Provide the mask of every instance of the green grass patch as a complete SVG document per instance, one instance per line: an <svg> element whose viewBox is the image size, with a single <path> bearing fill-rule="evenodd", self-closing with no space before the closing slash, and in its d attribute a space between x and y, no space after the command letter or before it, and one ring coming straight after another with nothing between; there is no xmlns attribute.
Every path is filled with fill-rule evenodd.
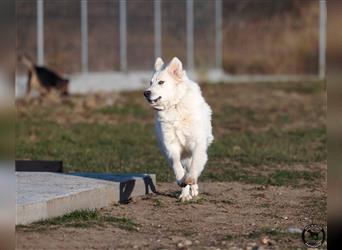
<svg viewBox="0 0 342 250"><path fill-rule="evenodd" d="M137 123L116 125L79 123L64 126L51 121L37 121L27 118L16 123L17 138L16 143L16 158L21 159L45 160L62 158L66 171L93 172L147 172L156 173L159 181L173 181L173 175L159 149L153 127ZM246 132L246 133L233 132L216 139L209 149L209 162L203 176L204 180L234 181L247 180L252 183L264 184L267 177L256 177L248 171L248 166L261 166L265 165L272 166L279 164L289 164L319 162L325 160L327 156L325 145L326 141L326 128L313 128L305 130L301 129L288 132L272 131L257 133ZM291 182L291 178L277 173L275 183L285 183L285 179ZM300 177L309 180L308 174L304 174ZM33 134L36 139L34 142L30 141Z"/></svg>
<svg viewBox="0 0 342 250"><path fill-rule="evenodd" d="M106 224L113 225L125 230L129 231L133 231L137 230L138 224L131 219L124 217L116 217L109 215L103 215L96 210L78 210L73 212L65 214L65 215L49 219L43 220L38 221L28 225L18 225L16 229L21 229L25 231L35 231L44 230L58 226L85 228L98 225L102 226Z"/></svg>
<svg viewBox="0 0 342 250"><path fill-rule="evenodd" d="M325 114L323 104L316 94L324 91L324 83L300 84L270 84L269 87L266 83L257 86L250 84L238 85L203 85L204 93L213 110L213 131L215 139L208 151L209 161L200 180L223 181L238 181L258 184L285 185L297 185L303 182L310 182L320 178L318 173L289 171L285 172L277 172L280 166L287 166L325 162L327 158L326 139L326 131L321 116ZM100 104L85 108L82 103L86 103L87 97L70 97L69 104L17 105L16 134L16 158L38 160L63 160L65 172L116 172L121 173L144 172L156 173L158 181L174 181L174 176L158 146L153 124L153 113L140 92L121 93L122 98L110 106ZM305 95L305 99L313 98L306 105L317 107L309 111L294 103L286 101L287 95L280 95L282 102L275 103L272 91L284 90ZM270 103L263 103L260 107L254 103L249 106L245 96L257 95L257 90L269 94ZM231 88L235 89L235 95L230 95ZM228 97L235 101L227 102ZM315 121L310 120L317 115ZM241 88L238 92L235 88Z"/></svg>
<svg viewBox="0 0 342 250"><path fill-rule="evenodd" d="M109 115L120 115L124 116L126 115L130 115L138 117L144 117L147 115L147 111L145 107L141 105L134 103L129 104L131 105L117 106L116 105L110 106L106 106L96 110L98 112L102 114Z"/></svg>
<svg viewBox="0 0 342 250"><path fill-rule="evenodd" d="M211 157L211 162L217 164L221 160L225 158L238 162L243 165L250 165L254 166L268 164L276 164L285 163L287 164L300 163L319 162L325 160L327 156L326 145L326 128L310 128L308 129L299 129L292 131L286 132L271 130L264 132L255 133L249 132L233 132L223 136L216 140L213 145L209 148L209 154Z"/></svg>
<svg viewBox="0 0 342 250"><path fill-rule="evenodd" d="M306 182L315 183L322 178L322 174L318 171L313 171L315 172L309 171L299 171L281 170L277 170L276 172L272 174L270 180L268 184L273 185L281 186L286 185L298 186L300 183Z"/></svg>
<svg viewBox="0 0 342 250"><path fill-rule="evenodd" d="M65 126L50 121L44 122L39 122L29 119L25 119L16 124L17 128L16 155L18 159L31 159L36 160L41 159L62 159L65 167L65 171L94 172L119 172L123 173L134 172L145 172L158 173L158 180L164 180L171 179L172 172L168 170L166 162L159 150L153 128L138 123L126 124L121 124L114 126L107 124L98 124L78 123ZM35 142L30 141L32 133L37 138Z"/></svg>

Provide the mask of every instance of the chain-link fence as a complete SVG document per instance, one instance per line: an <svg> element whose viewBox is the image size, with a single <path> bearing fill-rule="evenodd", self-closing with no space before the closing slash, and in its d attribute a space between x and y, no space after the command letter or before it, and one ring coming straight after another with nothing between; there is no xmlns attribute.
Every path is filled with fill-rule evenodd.
<svg viewBox="0 0 342 250"><path fill-rule="evenodd" d="M325 1L284 0L280 1L234 0L104 0L19 0L17 4L17 43L18 53L28 54L39 64L45 64L64 74L76 74L82 72L123 72L151 70L155 56L162 56L166 61L176 55L181 59L188 70L204 72L216 69L233 76L248 75L300 75L325 76ZM18 71L23 72L23 68L19 64Z"/></svg>

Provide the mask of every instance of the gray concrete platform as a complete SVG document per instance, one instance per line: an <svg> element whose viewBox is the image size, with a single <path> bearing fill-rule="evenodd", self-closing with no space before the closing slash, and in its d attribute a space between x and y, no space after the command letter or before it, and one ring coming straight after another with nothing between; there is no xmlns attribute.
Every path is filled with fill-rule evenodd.
<svg viewBox="0 0 342 250"><path fill-rule="evenodd" d="M16 224L27 224L39 220L59 216L72 211L80 209L91 209L104 207L119 202L124 202L130 198L156 191L155 190L156 178L154 174L123 174L79 173L67 174L40 172L16 172L17 182L17 211Z"/></svg>

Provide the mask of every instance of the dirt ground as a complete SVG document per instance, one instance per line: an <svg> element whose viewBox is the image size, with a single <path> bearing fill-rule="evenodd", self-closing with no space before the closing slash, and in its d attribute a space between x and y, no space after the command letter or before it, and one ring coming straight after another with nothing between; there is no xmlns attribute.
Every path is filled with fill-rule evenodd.
<svg viewBox="0 0 342 250"><path fill-rule="evenodd" d="M62 159L65 172L107 172L156 173L159 193L138 198L125 204L113 205L95 213L80 212L81 217L68 216L64 218L17 228L17 249L237 249L307 249L302 241L300 232L307 224L316 223L326 229L327 209L327 199L326 99L325 84L318 83L278 83L226 85L222 84L204 84L200 87L213 110L213 128L215 140L209 151L209 161L200 180L200 197L194 201L183 203L178 202L176 197L179 190L169 169L157 146L153 126L153 114L143 98L141 91L120 94L114 93L83 96L72 96L65 100L39 101L17 101L16 141L16 158L21 159Z"/></svg>
<svg viewBox="0 0 342 250"><path fill-rule="evenodd" d="M132 230L127 230L111 225L95 225L85 228L79 228L60 226L51 226L43 230L18 229L16 234L17 240L17 249L159 249L299 249L305 249L300 233L290 233L288 228L297 228L302 229L306 224L315 223L326 227L326 197L325 182L318 186L298 188L241 184L236 182L227 183L219 182L200 183L201 196L195 201L184 203L178 202L176 198L178 190L176 184L168 183L159 183L157 187L159 194L149 195L135 199L126 204L115 205L102 209L101 213L116 216L123 216L131 219L138 225Z"/></svg>

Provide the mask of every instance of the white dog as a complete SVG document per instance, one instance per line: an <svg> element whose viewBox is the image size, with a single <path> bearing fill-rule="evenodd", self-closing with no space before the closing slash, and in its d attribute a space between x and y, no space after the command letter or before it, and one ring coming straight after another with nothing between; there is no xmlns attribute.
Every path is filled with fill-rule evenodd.
<svg viewBox="0 0 342 250"><path fill-rule="evenodd" d="M207 149L213 140L211 121L211 117L212 111L202 96L201 91L197 83L190 80L183 69L181 61L176 57L166 66L161 58L157 58L155 64L155 71L150 82L150 86L144 93L145 98L156 111L155 121L157 136L161 147L167 158L169 163L173 170L176 178L177 184L183 188L180 197L181 201L187 201L198 195L198 189L197 180L204 168L207 161Z"/></svg>

